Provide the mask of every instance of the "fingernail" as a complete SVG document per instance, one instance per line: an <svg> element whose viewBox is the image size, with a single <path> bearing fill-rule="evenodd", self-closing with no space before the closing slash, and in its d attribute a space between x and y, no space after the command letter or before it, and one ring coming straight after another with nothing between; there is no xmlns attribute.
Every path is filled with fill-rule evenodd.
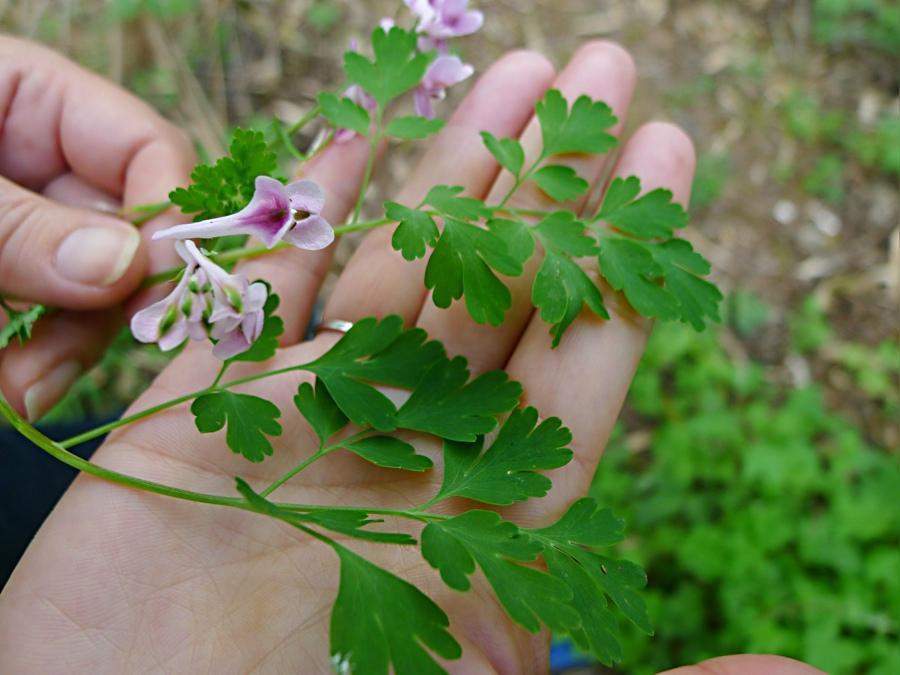
<svg viewBox="0 0 900 675"><path fill-rule="evenodd" d="M80 363L74 360L68 360L58 365L30 386L24 394L24 403L27 419L31 422L35 422L48 412L53 405L62 397L82 372L82 367Z"/></svg>
<svg viewBox="0 0 900 675"><path fill-rule="evenodd" d="M64 239L57 251L55 264L57 272L63 277L71 281L83 284L98 286L112 285L122 277L132 263L140 241L140 235L136 230L123 227L87 227L75 230Z"/></svg>

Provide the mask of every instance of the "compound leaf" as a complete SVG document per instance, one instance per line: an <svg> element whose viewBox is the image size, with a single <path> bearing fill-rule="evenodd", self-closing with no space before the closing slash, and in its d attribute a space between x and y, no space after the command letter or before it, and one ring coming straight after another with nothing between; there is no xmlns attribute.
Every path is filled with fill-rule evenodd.
<svg viewBox="0 0 900 675"><path fill-rule="evenodd" d="M640 190L640 181L635 175L627 178L617 178L612 181L606 195L598 217L621 231L646 239L658 237L668 238L672 236L675 230L685 227L688 220L687 213L681 205L672 201L672 192L659 187L638 198Z"/></svg>
<svg viewBox="0 0 900 675"><path fill-rule="evenodd" d="M370 60L357 52L349 51L344 54L344 69L348 80L361 86L383 108L391 101L414 87L421 81L432 56L417 51L417 33L394 27L387 31L380 27L375 29L372 35L372 43L374 51L374 59Z"/></svg>

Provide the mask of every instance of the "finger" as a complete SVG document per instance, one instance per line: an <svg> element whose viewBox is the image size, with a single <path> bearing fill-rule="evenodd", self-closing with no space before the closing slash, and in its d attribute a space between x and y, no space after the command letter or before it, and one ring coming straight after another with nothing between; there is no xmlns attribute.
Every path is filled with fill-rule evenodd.
<svg viewBox="0 0 900 675"><path fill-rule="evenodd" d="M88 183L73 173L69 172L59 176L46 185L42 194L46 198L66 206L94 210L102 213L117 214L121 208L121 203L116 197Z"/></svg>
<svg viewBox="0 0 900 675"><path fill-rule="evenodd" d="M186 184L195 160L194 152L186 136L142 101L95 74L80 67L48 48L15 38L1 37L0 42L0 116L3 132L0 136L0 173L19 185L40 192L55 179L71 172L90 185L121 200L126 208L165 200L173 188ZM184 217L170 211L151 221L142 228L147 250L140 255L149 261L148 272L153 273L175 265L177 259L170 243L148 242L152 231L175 224ZM158 291L143 293L129 305L133 310L147 303Z"/></svg>
<svg viewBox="0 0 900 675"><path fill-rule="evenodd" d="M0 364L0 388L11 405L33 422L45 415L66 392L79 376L91 367L100 357L120 325L120 310L113 309L93 312L63 312L43 318L35 327L31 339L23 345L13 342L3 352L3 358Z"/></svg>
<svg viewBox="0 0 900 675"><path fill-rule="evenodd" d="M527 404L535 406L544 417L559 416L572 432L573 462L553 473L554 488L551 494L534 507L524 508L523 515L534 518L555 515L573 499L586 491L619 412L645 344L650 324L626 307L613 305L616 300L611 293L604 293L612 319L602 320L586 310L568 329L559 347L552 349L547 325L534 314L507 367L511 377L523 383ZM650 123L640 128L627 143L613 173L617 176L638 175L644 192L663 186L673 191L675 201L687 204L695 163L693 144L683 131L668 123Z"/></svg>
<svg viewBox="0 0 900 675"><path fill-rule="evenodd" d="M665 671L658 675L824 675L824 671L799 661L781 656L757 654L743 654L720 657L706 660L696 665L685 666Z"/></svg>
<svg viewBox="0 0 900 675"><path fill-rule="evenodd" d="M129 223L90 210L67 208L0 178L0 293L20 299L73 309L93 309L112 305L124 299L138 284L146 268L146 253L140 246L140 235Z"/></svg>
<svg viewBox="0 0 900 675"><path fill-rule="evenodd" d="M496 63L482 76L443 129L433 141L397 201L407 204L417 204L435 184L462 185L467 193L480 198L485 195L498 170L496 162L483 146L479 133L484 129L498 136L518 135L528 119L535 103L552 80L552 66L538 53L521 51L509 54ZM399 314L410 324L416 319L425 295L423 280L425 260L407 261L391 247L391 228L380 228L365 238L345 268L325 309L325 320L339 319L354 321L369 315Z"/></svg>
<svg viewBox="0 0 900 675"><path fill-rule="evenodd" d="M450 353L467 355L474 373L504 366L532 313L530 288L540 261L540 254L530 260L521 276L503 279L512 293L512 305L500 327L476 323L470 316L464 303L458 301L445 310L429 302L424 303L417 323L433 337L442 340ZM577 52L553 84L570 102L584 94L609 104L620 121L610 132L616 135L620 132L634 89L636 69L632 58L623 48L611 42L601 41L586 45ZM556 204L532 183L527 183L518 190L509 203L513 207L542 209L567 208L578 213L587 196L568 204ZM603 173L608 156L595 156L570 156L554 159L554 163L569 165L592 185ZM534 117L521 138L526 154L525 166L530 166L540 154L542 144L540 125ZM515 183L510 173L502 172L490 192L488 203L499 203Z"/></svg>
<svg viewBox="0 0 900 675"><path fill-rule="evenodd" d="M329 268L335 246L319 251L309 251L289 248L243 264L238 268L250 279L263 278L269 282L282 301L278 313L285 322L285 331L281 341L283 345L295 343L300 339L312 313L318 292ZM300 177L318 182L327 195L323 216L332 224L342 223L354 205L367 162L368 144L365 139L358 137L343 143L335 143L304 167Z"/></svg>

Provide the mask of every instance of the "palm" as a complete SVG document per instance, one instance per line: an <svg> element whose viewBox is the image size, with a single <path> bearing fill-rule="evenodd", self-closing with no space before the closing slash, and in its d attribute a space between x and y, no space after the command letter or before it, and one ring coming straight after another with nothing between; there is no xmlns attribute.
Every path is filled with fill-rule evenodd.
<svg viewBox="0 0 900 675"><path fill-rule="evenodd" d="M337 591L337 564L330 549L279 523L236 510L178 502L81 476L45 526L6 589L0 609L0 634L12 635L12 672L53 672L62 662L79 673L88 669L239 672L328 672L327 613ZM557 486L550 496L507 513L511 519L531 524L555 518L586 489L642 349L645 325L619 315L606 323L586 315L576 321L562 345L551 353L546 328L531 312L527 280L511 280L515 304L502 328L474 325L460 305L443 312L424 302L420 266L399 259L380 230L365 241L345 271L326 308L326 317L352 320L395 312L444 342L450 352L467 355L475 371L504 367L525 386L526 399L547 416L559 414L573 431L576 460L553 475ZM225 495L234 494L234 475L261 488L315 450L317 444L300 416L289 413L301 374L288 374L251 383L241 390L271 399L284 413L284 431L270 460L254 466L225 449L221 434L198 435L187 407L174 408L115 433L94 457L98 464L171 485ZM506 58L488 72L451 121L399 200L414 203L431 184L459 184L492 201L509 187L495 179L496 165L480 147L477 131L485 128L500 137L520 134L537 99L552 80L551 68L537 55L520 53ZM546 642L512 626L487 592L460 594L448 590L422 560L401 547L378 546L364 552L372 560L410 580L448 611L452 630L464 647L464 660L451 665L460 672L477 672L489 666L503 672L540 671L547 660L539 654ZM414 439L421 453L433 457L435 469L423 475L376 469L348 455L332 454L279 489L278 499L317 504L362 504L401 508L425 502L440 479L440 452L425 439ZM683 200L690 183L693 160L689 142L672 126L656 124L640 129L626 146L614 171L639 175L647 189L664 184ZM554 83L568 95L586 93L609 102L623 118L633 86L633 65L620 49L603 43L582 49ZM327 267L327 258L291 252L253 263L248 275L269 278L282 297L288 342L296 340L320 285L316 275L296 271ZM214 379L218 363L200 346L179 357L135 405L136 411L204 386ZM359 176L366 149L352 142L324 154L310 172L332 194L330 219L343 218L348 208L347 176ZM308 361L322 353L337 337L327 332L315 341L288 347L265 369ZM577 161L581 175L600 179L606 160L602 158ZM526 149L539 143L533 125L521 134ZM542 197L523 191L520 199L529 207Z"/></svg>

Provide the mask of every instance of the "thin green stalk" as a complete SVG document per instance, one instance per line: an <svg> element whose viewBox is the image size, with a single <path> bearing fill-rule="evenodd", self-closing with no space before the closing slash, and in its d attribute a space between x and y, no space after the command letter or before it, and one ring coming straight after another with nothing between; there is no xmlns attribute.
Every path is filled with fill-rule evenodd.
<svg viewBox="0 0 900 675"><path fill-rule="evenodd" d="M373 430L366 428L334 444L328 446L320 447L318 451L288 471L276 480L264 490L260 492L260 496L266 497L315 462L336 450L340 449L346 445L364 437Z"/></svg>
<svg viewBox="0 0 900 675"><path fill-rule="evenodd" d="M222 365L219 370L215 379L209 389L215 389L221 380L230 365L230 361L224 361Z"/></svg>
<svg viewBox="0 0 900 675"><path fill-rule="evenodd" d="M286 131L289 137L294 135L300 131L305 126L319 115L321 111L320 106L317 104L293 124L288 127Z"/></svg>
<svg viewBox="0 0 900 675"><path fill-rule="evenodd" d="M535 161L524 173L517 175L513 185L500 202L497 208L502 209L519 188L523 184L528 180L545 158L542 153Z"/></svg>
<svg viewBox="0 0 900 675"><path fill-rule="evenodd" d="M350 223L352 225L358 222L359 218L370 184L381 138L381 130L384 110L383 106L379 105L376 110L375 123L375 130L370 134L369 154L365 171L359 193Z"/></svg>
<svg viewBox="0 0 900 675"><path fill-rule="evenodd" d="M171 202L167 200L158 202L142 204L127 208L121 208L116 215L121 218L130 222L136 226L140 226L164 212L173 206Z"/></svg>
<svg viewBox="0 0 900 675"><path fill-rule="evenodd" d="M54 442L30 424L11 407L6 400L0 397L0 412L21 435L58 460L78 470L115 483L149 492L189 501L226 506L248 510L246 502L239 497L227 497L181 489L127 475L99 466L68 451L62 444Z"/></svg>

